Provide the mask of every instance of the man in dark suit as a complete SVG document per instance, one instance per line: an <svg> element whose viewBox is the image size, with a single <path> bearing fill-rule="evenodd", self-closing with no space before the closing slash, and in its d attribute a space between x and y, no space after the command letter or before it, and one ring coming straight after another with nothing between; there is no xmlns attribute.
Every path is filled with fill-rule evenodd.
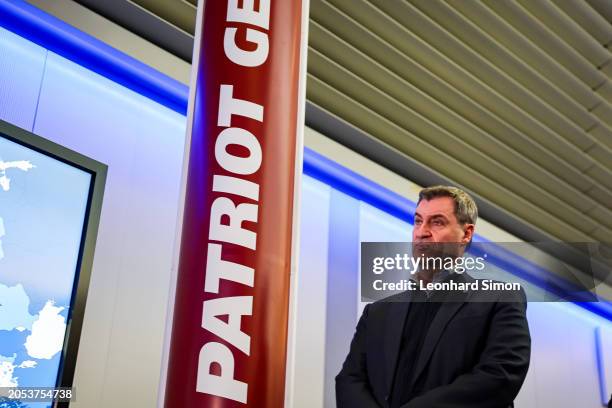
<svg viewBox="0 0 612 408"><path fill-rule="evenodd" d="M345 362L336 379L337 408L507 408L512 406L527 373L530 357L530 337L526 316L526 299L522 289L514 292L469 290L446 293L420 290L408 291L366 306L360 319ZM471 241L477 217L476 204L468 194L457 188L437 186L421 190L416 208L413 235L413 257L417 252L432 256L443 243L454 243L454 257L461 256ZM471 283L476 281L466 273L458 274L443 270L421 270L414 277L424 283L454 281L458 283Z"/></svg>

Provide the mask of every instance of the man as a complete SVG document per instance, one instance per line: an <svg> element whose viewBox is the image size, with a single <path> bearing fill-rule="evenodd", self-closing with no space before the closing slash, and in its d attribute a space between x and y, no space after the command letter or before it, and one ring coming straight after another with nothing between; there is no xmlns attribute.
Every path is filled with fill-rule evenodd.
<svg viewBox="0 0 612 408"><path fill-rule="evenodd" d="M451 301L440 301L448 298L440 294L421 291L408 291L366 306L358 324L348 355L336 380L337 408L511 408L527 373L530 356L530 337L526 316L526 303L523 289L519 292L459 291L453 294ZM455 187L437 186L421 190L415 214L413 234L413 257L422 252L428 255L444 253L438 248L454 247L454 256L462 256L473 237L477 213L476 204L467 193ZM452 280L469 283L476 281L466 273L457 274L444 270L420 270L415 277L424 283Z"/></svg>

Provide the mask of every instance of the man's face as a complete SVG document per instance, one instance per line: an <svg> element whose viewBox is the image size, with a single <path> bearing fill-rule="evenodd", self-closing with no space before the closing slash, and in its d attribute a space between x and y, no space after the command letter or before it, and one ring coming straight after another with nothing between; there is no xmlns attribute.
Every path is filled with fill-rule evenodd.
<svg viewBox="0 0 612 408"><path fill-rule="evenodd" d="M413 252L424 253L422 254L433 256L432 251L439 254L440 247L444 246L443 252L448 253L449 251L459 256L463 253L463 249L467 243L471 240L474 230L474 224L467 224L461 225L457 219L453 199L449 197L438 197L430 200L421 200L416 209L412 239L414 243L413 248ZM435 243L459 243L462 245L431 245Z"/></svg>

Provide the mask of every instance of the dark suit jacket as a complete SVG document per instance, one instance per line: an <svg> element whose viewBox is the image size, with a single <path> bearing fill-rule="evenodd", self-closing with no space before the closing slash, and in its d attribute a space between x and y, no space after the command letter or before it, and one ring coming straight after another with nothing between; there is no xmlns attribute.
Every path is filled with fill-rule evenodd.
<svg viewBox="0 0 612 408"><path fill-rule="evenodd" d="M442 304L427 333L418 359L413 382L420 381L424 391L401 408L505 408L512 406L527 373L530 357L530 336L526 316L526 301L524 291L519 292L488 292L478 291L458 292L454 301ZM404 321L410 305L410 301L396 301L409 295L405 293L368 305L361 316L345 362L336 379L336 392L337 408L366 408L387 407L397 362ZM458 281L474 282L473 278L465 273L454 278Z"/></svg>

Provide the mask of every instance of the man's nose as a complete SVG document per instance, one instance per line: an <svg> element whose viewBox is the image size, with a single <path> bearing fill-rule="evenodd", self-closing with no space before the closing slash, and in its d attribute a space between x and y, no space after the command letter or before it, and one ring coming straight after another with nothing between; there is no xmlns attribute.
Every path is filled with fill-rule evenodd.
<svg viewBox="0 0 612 408"><path fill-rule="evenodd" d="M415 225L413 229L413 237L420 239L431 237L431 231L428 226L424 223L420 224L422 225Z"/></svg>

